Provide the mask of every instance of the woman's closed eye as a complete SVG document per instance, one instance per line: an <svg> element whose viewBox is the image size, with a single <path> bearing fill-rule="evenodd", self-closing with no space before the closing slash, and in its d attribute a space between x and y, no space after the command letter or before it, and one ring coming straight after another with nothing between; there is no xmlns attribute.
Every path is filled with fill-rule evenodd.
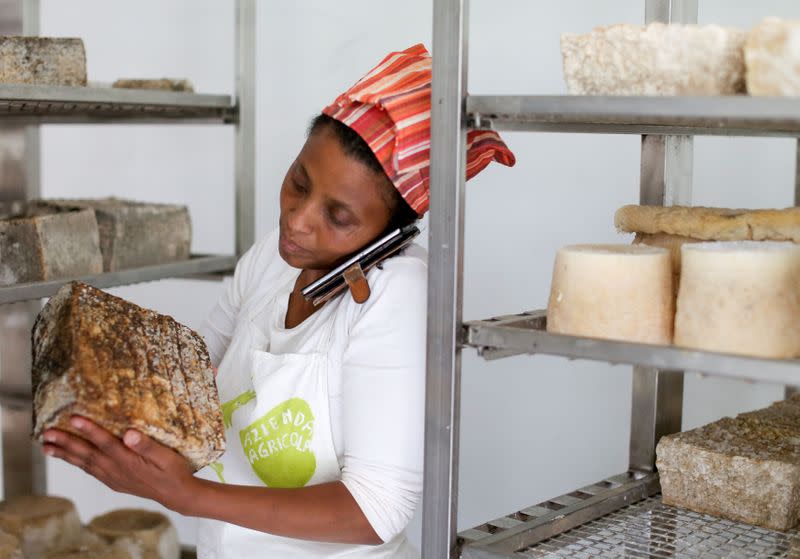
<svg viewBox="0 0 800 559"><path fill-rule="evenodd" d="M292 179L291 181L293 188L297 193L302 194L307 194L310 188L304 183L296 179Z"/></svg>
<svg viewBox="0 0 800 559"><path fill-rule="evenodd" d="M331 224L337 227L348 227L355 224L353 219L349 212L340 208L330 208L326 211L327 217Z"/></svg>

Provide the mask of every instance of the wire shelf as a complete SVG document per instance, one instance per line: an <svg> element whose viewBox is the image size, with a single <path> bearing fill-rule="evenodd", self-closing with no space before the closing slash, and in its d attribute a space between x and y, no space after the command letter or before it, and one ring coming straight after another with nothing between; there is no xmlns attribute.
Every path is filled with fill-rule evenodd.
<svg viewBox="0 0 800 559"><path fill-rule="evenodd" d="M516 553L514 556L535 559L552 559L564 557L579 559L601 558L608 559L636 558L671 559L748 559L800 557L800 534L796 531L782 533L667 506L656 496L647 499Z"/></svg>

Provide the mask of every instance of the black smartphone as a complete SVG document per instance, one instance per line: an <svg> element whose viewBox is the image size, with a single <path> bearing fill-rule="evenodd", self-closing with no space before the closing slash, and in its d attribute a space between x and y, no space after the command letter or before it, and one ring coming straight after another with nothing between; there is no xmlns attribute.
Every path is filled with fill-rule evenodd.
<svg viewBox="0 0 800 559"><path fill-rule="evenodd" d="M407 247L420 232L414 224L394 230L354 254L341 264L321 278L303 288L301 292L305 299L311 301L314 305L318 305L330 299L347 287L344 277L344 272L356 263L360 264L364 274L384 260Z"/></svg>

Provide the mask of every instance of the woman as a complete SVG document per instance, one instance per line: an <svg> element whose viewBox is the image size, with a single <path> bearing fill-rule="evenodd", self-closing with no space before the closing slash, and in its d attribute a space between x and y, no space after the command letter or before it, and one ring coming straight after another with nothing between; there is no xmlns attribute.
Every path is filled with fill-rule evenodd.
<svg viewBox="0 0 800 559"><path fill-rule="evenodd" d="M305 144L288 171L281 187L279 229L253 246L239 261L232 281L207 321L204 334L215 366L229 446L221 460L195 478L180 455L133 430L120 440L83 418L72 418L83 438L55 430L45 432L44 452L81 467L114 490L152 499L181 514L202 517L197 554L207 558L292 557L413 557L404 533L422 490L427 262L419 246L411 248L368 273L371 297L360 305L346 292L316 308L304 299L300 290L386 231L412 223L428 209L431 58L423 46L391 54L314 119ZM494 132L471 132L468 137L467 175L474 176L493 160L512 166L515 158Z"/></svg>

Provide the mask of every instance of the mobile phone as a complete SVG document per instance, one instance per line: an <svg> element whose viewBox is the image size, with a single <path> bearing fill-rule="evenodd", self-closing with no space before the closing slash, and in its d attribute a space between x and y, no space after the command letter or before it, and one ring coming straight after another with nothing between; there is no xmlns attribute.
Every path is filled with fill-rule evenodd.
<svg viewBox="0 0 800 559"><path fill-rule="evenodd" d="M394 230L355 253L344 262L321 278L304 287L301 292L305 299L311 301L315 306L323 303L336 295L346 288L346 283L344 277L344 272L356 263L360 264L364 274L387 258L406 248L420 232L414 224Z"/></svg>

